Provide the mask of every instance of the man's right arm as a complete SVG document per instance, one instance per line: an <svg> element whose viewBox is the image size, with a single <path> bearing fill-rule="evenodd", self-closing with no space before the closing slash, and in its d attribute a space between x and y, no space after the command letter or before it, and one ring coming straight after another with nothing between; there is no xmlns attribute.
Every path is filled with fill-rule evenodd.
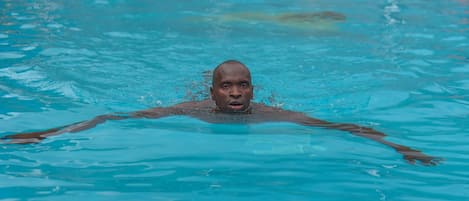
<svg viewBox="0 0 469 201"><path fill-rule="evenodd" d="M0 138L1 139L0 143L13 144L20 144L37 143L46 138L47 137L61 134L71 132L69 133L73 133L89 129L94 127L109 120L122 120L132 118L161 118L161 117L173 115L178 113L178 109L169 107L171 108L154 108L146 110L138 111L130 113L114 114L101 115L94 118L90 120L79 122L64 126L50 129L44 131L30 132L20 133L4 136Z"/></svg>

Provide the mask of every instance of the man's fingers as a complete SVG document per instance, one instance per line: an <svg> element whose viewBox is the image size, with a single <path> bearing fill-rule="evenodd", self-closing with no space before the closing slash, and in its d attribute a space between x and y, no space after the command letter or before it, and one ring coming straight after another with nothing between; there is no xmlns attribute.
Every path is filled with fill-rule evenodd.
<svg viewBox="0 0 469 201"><path fill-rule="evenodd" d="M19 138L8 138L6 139L4 144L27 144L38 143L42 140L41 139L35 138L23 138L25 139Z"/></svg>
<svg viewBox="0 0 469 201"><path fill-rule="evenodd" d="M413 165L415 165L416 160L415 162L415 160L416 159L408 155L405 155L404 158L407 162Z"/></svg>
<svg viewBox="0 0 469 201"><path fill-rule="evenodd" d="M433 166L437 165L443 162L444 160L444 159L440 157L435 157L437 158L433 158L430 162Z"/></svg>

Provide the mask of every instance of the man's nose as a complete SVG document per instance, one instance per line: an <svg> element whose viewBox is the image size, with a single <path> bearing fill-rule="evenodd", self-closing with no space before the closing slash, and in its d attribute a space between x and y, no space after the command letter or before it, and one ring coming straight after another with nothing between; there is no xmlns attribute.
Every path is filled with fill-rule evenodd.
<svg viewBox="0 0 469 201"><path fill-rule="evenodd" d="M241 90L237 87L235 85L235 88L234 86L230 92L230 96L234 98L240 98L242 95Z"/></svg>

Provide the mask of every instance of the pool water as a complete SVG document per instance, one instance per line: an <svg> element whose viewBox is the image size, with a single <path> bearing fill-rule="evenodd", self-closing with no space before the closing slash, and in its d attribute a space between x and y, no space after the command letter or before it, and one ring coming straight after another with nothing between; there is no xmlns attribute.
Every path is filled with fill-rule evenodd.
<svg viewBox="0 0 469 201"><path fill-rule="evenodd" d="M108 122L82 132L51 137L37 144L20 145L0 144L0 200L291 200L404 200L408 201L469 200L469 123L469 0L428 1L371 0L219 1L130 1L122 0L52 1L0 0L0 136L21 132L42 130L89 119L101 114L117 112L129 112L157 106L170 106L180 102L207 98L211 69L224 60L237 58L251 68L255 90L255 101L300 112L328 121L353 123L374 128L387 134L387 140L421 150L427 154L444 158L443 162L436 166L413 165L406 162L399 153L381 144L343 132L301 126L289 123L241 124L211 124L187 117L176 116L159 119L135 119ZM327 11L336 15L309 19L280 17L298 13L318 13Z"/></svg>

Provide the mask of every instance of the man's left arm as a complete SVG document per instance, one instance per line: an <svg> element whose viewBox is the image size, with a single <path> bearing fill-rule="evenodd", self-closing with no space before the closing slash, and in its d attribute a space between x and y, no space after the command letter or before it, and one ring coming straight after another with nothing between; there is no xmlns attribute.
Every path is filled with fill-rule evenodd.
<svg viewBox="0 0 469 201"><path fill-rule="evenodd" d="M289 114L283 117L287 117L287 121L296 123L307 126L318 127L337 130L346 131L358 136L370 139L372 140L388 146L392 148L401 154L402 154L404 159L413 164L418 161L425 165L436 165L443 159L427 155L418 150L402 145L398 144L385 140L386 134L383 133L372 128L346 123L334 123L310 117L302 113L298 113L289 111L283 111Z"/></svg>

